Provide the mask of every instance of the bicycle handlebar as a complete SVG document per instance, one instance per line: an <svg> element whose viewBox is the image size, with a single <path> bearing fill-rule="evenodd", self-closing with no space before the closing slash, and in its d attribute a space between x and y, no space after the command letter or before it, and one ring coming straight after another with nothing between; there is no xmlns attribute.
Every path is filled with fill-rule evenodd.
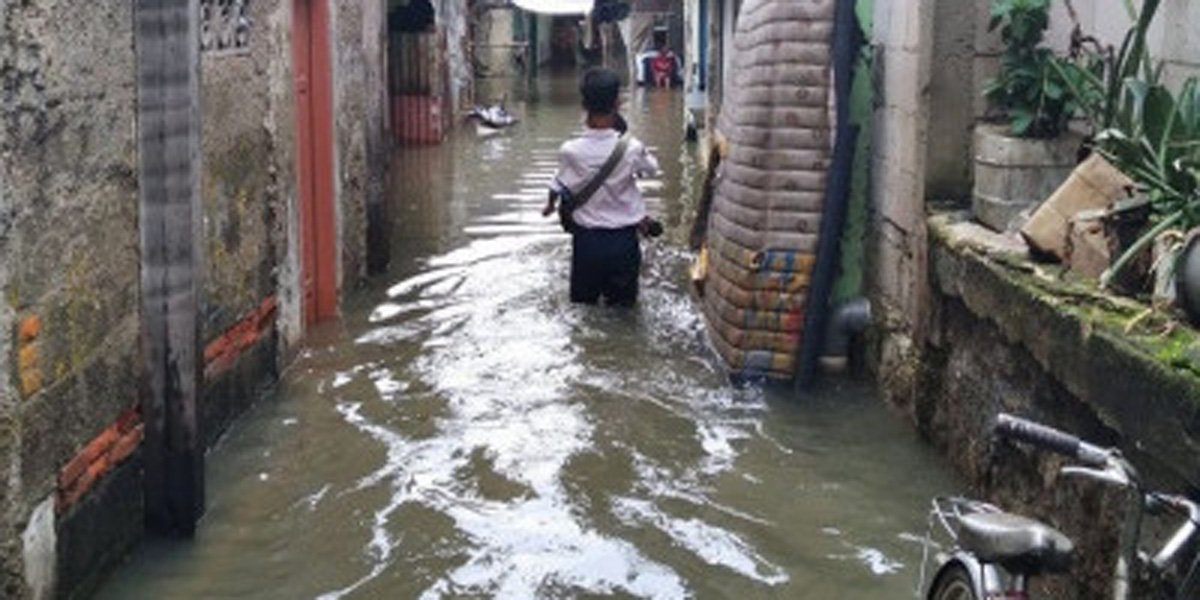
<svg viewBox="0 0 1200 600"><path fill-rule="evenodd" d="M1101 468L1107 466L1109 455L1104 449L1082 441L1078 437L1041 424L1007 414L1001 413L997 418L995 429L996 433L1003 437L1027 443L1074 459L1087 466Z"/></svg>
<svg viewBox="0 0 1200 600"><path fill-rule="evenodd" d="M1151 561L1152 565L1160 571L1174 563L1181 551L1190 544L1200 530L1200 505L1182 496L1172 496L1160 494L1151 494L1152 498L1185 513L1188 517L1185 521Z"/></svg>

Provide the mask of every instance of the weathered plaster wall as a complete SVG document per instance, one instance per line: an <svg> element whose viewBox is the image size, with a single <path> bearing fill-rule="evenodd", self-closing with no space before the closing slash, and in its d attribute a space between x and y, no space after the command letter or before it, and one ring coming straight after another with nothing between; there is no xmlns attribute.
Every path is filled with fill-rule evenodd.
<svg viewBox="0 0 1200 600"><path fill-rule="evenodd" d="M204 299L202 306L202 338L206 344L222 334L274 292L274 239L279 200L276 162L289 162L292 157L275 154L275 143L266 124L270 110L270 61L281 52L288 56L291 48L276 48L262 29L280 2L260 1L251 4L252 27L249 48L244 51L219 51L202 53L201 101L204 108L201 189L204 218L204 244L207 254Z"/></svg>
<svg viewBox="0 0 1200 600"><path fill-rule="evenodd" d="M473 91L474 75L468 51L469 35L468 19L469 11L466 0L442 0L438 17L438 25L443 27L446 34L447 44L447 60L449 95L449 107L452 112L459 113L469 110L474 103ZM525 18L523 14L517 18Z"/></svg>
<svg viewBox="0 0 1200 600"><path fill-rule="evenodd" d="M922 282L926 280L925 174L929 141L929 98L935 1L927 0L904 2L897 0L878 0L875 5L872 39L875 49L877 93L872 145L873 151L871 165L872 213L869 226L868 271L866 286L880 317L881 360L886 372L905 361L913 348L913 340L923 336L929 301Z"/></svg>
<svg viewBox="0 0 1200 600"><path fill-rule="evenodd" d="M86 595L142 535L141 423L138 357L139 287L136 80L133 3L122 0L0 2L0 578L0 598ZM250 51L203 56L202 206L205 283L199 317L207 361L201 410L210 442L277 371L279 350L295 346L304 331L301 323L292 52L292 1L252 2ZM382 0L332 2L335 80L337 84L337 180L342 229L343 276L353 283L364 273L366 205L373 194L381 198L386 151L382 131Z"/></svg>
<svg viewBox="0 0 1200 600"><path fill-rule="evenodd" d="M929 100L931 104L931 113L937 116L929 121L929 139L939 141L927 145L926 197L942 199L969 199L971 191L971 175L969 158L972 154L972 141L971 132L975 124L978 109L975 92L980 87L963 83L974 81L977 56L976 48L977 36L975 28L980 12L986 15L991 0L966 0L958 2L937 2L933 14L932 56L936 67L930 71Z"/></svg>
<svg viewBox="0 0 1200 600"><path fill-rule="evenodd" d="M15 329L12 306L0 296L0 582L0 595L8 596L17 594L16 587L20 581L20 548L17 523L20 519L16 504L13 500L15 478L19 473L15 459L19 448L16 392L7 374L12 373L12 333ZM7 174L7 161L0 155L0 256L9 256L11 251L9 243L10 225L8 218L12 210L9 191L10 184ZM7 260L0 260L0 290L8 289L9 269ZM0 137L0 148L6 140Z"/></svg>
<svg viewBox="0 0 1200 600"><path fill-rule="evenodd" d="M86 445L138 401L137 368L138 260L134 58L132 3L122 0L87 1L0 2L0 189L0 242L3 258L0 321L0 377L0 473L0 569L5 597L21 597L22 571L45 572L46 565L21 565L20 544L34 509L48 498L60 497L52 523L68 548L74 544L73 528L87 507L61 501L60 471ZM116 521L95 533L93 559L98 564L112 563L139 534L141 523ZM95 493L92 504L105 502L114 477ZM67 590L82 582L65 578L59 581ZM34 560L54 560L37 552Z"/></svg>
<svg viewBox="0 0 1200 600"><path fill-rule="evenodd" d="M372 114L366 91L371 69L382 71L383 54L379 38L366 36L366 17L382 18L381 13L364 11L366 3L373 0L359 2L340 2L330 1L334 44L333 57L333 80L335 88L334 118L337 155L335 170L335 187L339 217L340 279L342 290L355 286L366 274L368 192L376 193L383 188L371 180L382 176L381 172L371 173L368 168L381 166L368 160L368 132L373 128L382 128L382 111Z"/></svg>
<svg viewBox="0 0 1200 600"><path fill-rule="evenodd" d="M1200 5L1191 0L1162 0L1157 19L1150 33L1150 51L1153 57L1167 61L1167 75L1169 81L1178 82L1187 76L1200 75L1200 28L1196 27L1200 20ZM1125 33L1131 23L1123 3L1104 0L1070 0L1075 8L1084 32L1097 35L1103 43L1119 47ZM1069 17L1066 3L1061 0L1052 4L1051 30L1049 37L1052 44L1059 49L1066 49L1074 24ZM986 15L982 23L986 27Z"/></svg>
<svg viewBox="0 0 1200 600"><path fill-rule="evenodd" d="M366 128L366 166L367 180L365 193L366 213L365 263L369 272L378 273L386 267L390 254L387 227L388 214L386 210L386 174L390 147L386 127L389 100L386 62L388 38L387 23L387 8L385 0L364 0L362 24L363 51L366 58L365 87L363 91L367 119Z"/></svg>
<svg viewBox="0 0 1200 600"><path fill-rule="evenodd" d="M302 283L297 179L296 139L296 111L293 80L292 39L293 1L279 1L265 17L259 39L270 46L272 50L266 65L269 101L267 105L267 113L263 123L274 146L277 157L272 165L276 170L274 181L279 201L275 235L280 236L275 246L277 315L275 324L278 335L281 352L285 359L300 342L304 333Z"/></svg>
<svg viewBox="0 0 1200 600"><path fill-rule="evenodd" d="M286 199L295 193L295 177L280 177L281 173L289 174L295 161L288 127L282 129L273 123L277 102L291 102L291 96L273 95L273 89L291 86L290 75L275 64L281 61L290 64L292 53L290 38L272 35L271 28L281 22L280 13L290 14L290 2L283 0L250 3L251 27L248 48L203 52L201 96L203 111L201 196L206 270L200 309L201 340L206 350L205 384L200 406L205 437L212 443L259 394L260 388L273 380L278 364L274 312L278 306L279 268L286 243Z"/></svg>
<svg viewBox="0 0 1200 600"><path fill-rule="evenodd" d="M526 18L524 12L510 8L496 8L494 9L477 11L479 15L474 28L474 43L477 62L482 68L479 75L486 77L510 77L516 74L514 59L514 50L512 46L515 36L516 20Z"/></svg>

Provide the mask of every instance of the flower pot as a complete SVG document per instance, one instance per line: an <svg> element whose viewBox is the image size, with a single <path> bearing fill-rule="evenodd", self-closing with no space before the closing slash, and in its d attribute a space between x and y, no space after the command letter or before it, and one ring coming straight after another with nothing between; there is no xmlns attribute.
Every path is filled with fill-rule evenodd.
<svg viewBox="0 0 1200 600"><path fill-rule="evenodd" d="M1109 242L1109 255L1114 260L1123 255L1145 234L1151 225L1151 206L1139 203L1136 208L1110 214L1103 221L1106 236ZM1119 294L1127 296L1136 296L1150 290L1153 284L1154 247L1147 247L1129 261L1126 265L1109 283L1110 288Z"/></svg>
<svg viewBox="0 0 1200 600"><path fill-rule="evenodd" d="M972 207L975 219L998 232L1014 230L1024 224L1017 219L1026 211L1038 205L1053 194L1070 175L1078 161L1078 152L1082 144L1082 138L1070 132L1049 140L1010 137L1005 126L987 124L978 126L975 131L975 180Z"/></svg>
<svg viewBox="0 0 1200 600"><path fill-rule="evenodd" d="M1193 325L1200 325L1200 229L1192 231L1188 236L1179 255L1176 265L1175 273L1176 289L1176 303L1188 316Z"/></svg>

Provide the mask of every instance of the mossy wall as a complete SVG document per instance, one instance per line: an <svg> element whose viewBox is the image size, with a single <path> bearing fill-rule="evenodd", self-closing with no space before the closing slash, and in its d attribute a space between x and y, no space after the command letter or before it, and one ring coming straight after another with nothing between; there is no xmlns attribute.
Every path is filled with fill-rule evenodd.
<svg viewBox="0 0 1200 600"><path fill-rule="evenodd" d="M931 314L928 337L915 349L913 362L889 365L882 373L885 395L960 469L977 494L1008 508L1047 520L1072 537L1080 548L1079 562L1068 576L1047 580L1048 598L1104 598L1117 528L1117 495L1092 482L1061 480L1055 476L1062 459L992 439L991 427L998 412L1011 412L1069 431L1097 444L1120 447L1157 489L1185 493L1200 487L1200 376L1191 360L1200 343L1196 333L1161 316L1142 318L1143 306L1097 294L1093 285L1064 279L1051 268L1029 264L1020 248L956 216L931 219L930 264Z"/></svg>

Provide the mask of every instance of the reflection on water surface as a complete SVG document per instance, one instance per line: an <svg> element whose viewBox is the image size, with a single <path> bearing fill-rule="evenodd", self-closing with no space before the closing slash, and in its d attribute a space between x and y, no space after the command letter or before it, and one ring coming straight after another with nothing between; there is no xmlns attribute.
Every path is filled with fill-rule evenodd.
<svg viewBox="0 0 1200 600"><path fill-rule="evenodd" d="M568 239L538 214L560 141L580 126L569 81L542 90L543 99L514 107L525 119L515 131L483 140L465 131L443 147L406 150L395 156L392 213L395 224L392 271L353 298L344 324L329 327L286 374L278 392L239 424L210 458L210 510L194 545L149 544L106 586L104 598L575 598L605 596L649 598L895 598L912 596L926 500L952 483L934 457L862 387L837 388L801 404L781 391L729 387L704 346L701 321L684 287L689 254L680 249L695 193L695 150L681 146L682 100L671 92L635 92L626 104L634 132L656 149L666 172L643 187L671 229L666 241L648 245L642 303L633 313L571 306L566 301Z"/></svg>

